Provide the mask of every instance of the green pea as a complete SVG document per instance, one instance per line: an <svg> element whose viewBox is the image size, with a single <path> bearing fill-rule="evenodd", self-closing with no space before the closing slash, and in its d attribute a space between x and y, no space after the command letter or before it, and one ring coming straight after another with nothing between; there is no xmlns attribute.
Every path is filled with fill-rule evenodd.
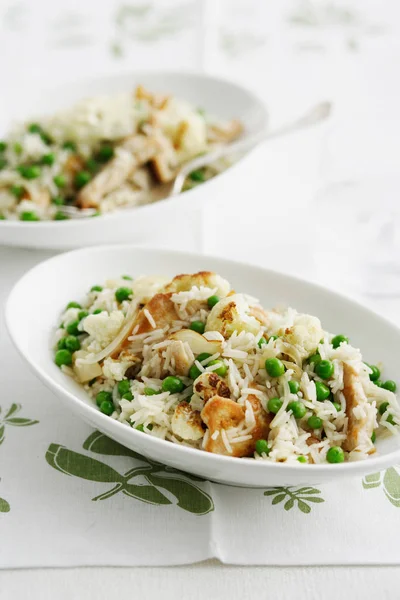
<svg viewBox="0 0 400 600"><path fill-rule="evenodd" d="M81 346L79 339L75 336L71 335L64 338L62 339L65 339L65 348L71 352L74 352L79 350Z"/></svg>
<svg viewBox="0 0 400 600"><path fill-rule="evenodd" d="M336 410L337 412L341 411L342 407L340 403L333 401L332 404Z"/></svg>
<svg viewBox="0 0 400 600"><path fill-rule="evenodd" d="M4 152L7 148L7 143L3 141L0 141L0 152Z"/></svg>
<svg viewBox="0 0 400 600"><path fill-rule="evenodd" d="M200 334L203 334L205 330L205 323L204 323L201 321L193 321L190 325L190 329Z"/></svg>
<svg viewBox="0 0 400 600"><path fill-rule="evenodd" d="M321 361L321 357L319 353L320 352L316 352L307 359L307 362L314 365Z"/></svg>
<svg viewBox="0 0 400 600"><path fill-rule="evenodd" d="M70 217L61 211L57 211L54 216L54 220L58 221L63 220L69 220L70 218Z"/></svg>
<svg viewBox="0 0 400 600"><path fill-rule="evenodd" d="M144 428L143 424L138 425L135 429L138 431L143 432L144 432Z"/></svg>
<svg viewBox="0 0 400 600"><path fill-rule="evenodd" d="M78 317L79 321L80 321L88 316L89 314L87 310L81 310L80 312L79 310Z"/></svg>
<svg viewBox="0 0 400 600"><path fill-rule="evenodd" d="M77 149L77 147L75 143L71 141L67 141L63 143L63 149L68 150L75 152Z"/></svg>
<svg viewBox="0 0 400 600"><path fill-rule="evenodd" d="M24 188L21 186L13 185L10 190L13 195L18 199L21 199L24 194Z"/></svg>
<svg viewBox="0 0 400 600"><path fill-rule="evenodd" d="M17 170L23 178L30 180L32 180L38 178L41 174L41 170L39 166L35 165L28 166L24 165L22 165L17 167Z"/></svg>
<svg viewBox="0 0 400 600"><path fill-rule="evenodd" d="M145 387L144 390L144 394L147 396L156 395L160 393L160 391L158 390L154 390L154 389L149 387Z"/></svg>
<svg viewBox="0 0 400 600"><path fill-rule="evenodd" d="M169 392L172 394L179 393L183 391L185 387L183 382L182 381L179 377L172 376L168 376L163 380L162 385L162 390L165 392Z"/></svg>
<svg viewBox="0 0 400 600"><path fill-rule="evenodd" d="M389 405L389 402L383 402L379 407L378 411L380 415L383 415L386 411Z"/></svg>
<svg viewBox="0 0 400 600"><path fill-rule="evenodd" d="M131 298L133 293L131 288L125 287L119 287L115 292L115 297L117 301L117 302L122 303L122 302Z"/></svg>
<svg viewBox="0 0 400 600"><path fill-rule="evenodd" d="M104 163L105 162L109 161L114 155L114 150L112 146L108 145L103 145L98 152L97 156L97 160Z"/></svg>
<svg viewBox="0 0 400 600"><path fill-rule="evenodd" d="M122 275L122 279L131 281L134 279L131 276L127 275Z"/></svg>
<svg viewBox="0 0 400 600"><path fill-rule="evenodd" d="M344 343L348 344L349 343L349 339L345 336L341 334L340 334L333 337L331 342L334 349L338 348L340 345L340 344Z"/></svg>
<svg viewBox="0 0 400 600"><path fill-rule="evenodd" d="M297 457L297 461L301 463L306 463L308 462L306 457L303 455L301 455Z"/></svg>
<svg viewBox="0 0 400 600"><path fill-rule="evenodd" d="M51 166L53 165L55 161L55 157L54 153L49 153L42 156L41 163L44 165Z"/></svg>
<svg viewBox="0 0 400 600"><path fill-rule="evenodd" d="M66 349L66 345L65 343L67 338L65 337L63 337L58 341L57 346L57 347L59 350Z"/></svg>
<svg viewBox="0 0 400 600"><path fill-rule="evenodd" d="M52 203L56 205L56 206L60 206L64 205L64 200L63 198L58 196L59 197L53 197L52 199Z"/></svg>
<svg viewBox="0 0 400 600"><path fill-rule="evenodd" d="M74 301L72 301L68 303L66 309L75 308L82 308L80 304Z"/></svg>
<svg viewBox="0 0 400 600"><path fill-rule="evenodd" d="M121 396L123 396L125 393L130 392L130 385L131 385L129 380L123 380L119 382L118 381L117 387L118 391Z"/></svg>
<svg viewBox="0 0 400 600"><path fill-rule="evenodd" d="M266 453L264 454L268 455L271 449L270 448L268 445L267 441L263 439L261 439L256 441L255 448L256 452L261 455L261 454Z"/></svg>
<svg viewBox="0 0 400 600"><path fill-rule="evenodd" d="M195 170L190 173L189 176L190 179L195 182L204 182L205 180L205 175L203 171L201 170Z"/></svg>
<svg viewBox="0 0 400 600"><path fill-rule="evenodd" d="M6 220L5 216L2 214L0 214L0 220Z"/></svg>
<svg viewBox="0 0 400 600"><path fill-rule="evenodd" d="M392 414L389 414L386 420L386 422L390 423L392 425L396 425L396 421L395 423L394 418Z"/></svg>
<svg viewBox="0 0 400 600"><path fill-rule="evenodd" d="M66 328L66 332L67 330L68 334L77 336L78 335L81 333L78 328L79 322L80 321L76 320L67 325Z"/></svg>
<svg viewBox="0 0 400 600"><path fill-rule="evenodd" d="M103 287L98 285L95 285L91 287L90 291L93 292L101 292L103 289Z"/></svg>
<svg viewBox="0 0 400 600"><path fill-rule="evenodd" d="M380 379L379 378L381 373L380 374L380 370L377 366L368 364L369 363L365 363L371 370L373 372L369 374L369 376L370 380L375 382Z"/></svg>
<svg viewBox="0 0 400 600"><path fill-rule="evenodd" d="M102 313L104 311L101 309L95 309L92 314L94 315Z"/></svg>
<svg viewBox="0 0 400 600"><path fill-rule="evenodd" d="M294 380L291 380L288 382L290 393L296 394L298 393L300 389L300 383Z"/></svg>
<svg viewBox="0 0 400 600"><path fill-rule="evenodd" d="M384 383L383 384L383 389L385 389L394 393L396 392L397 387L396 383L392 380L388 380Z"/></svg>
<svg viewBox="0 0 400 600"><path fill-rule="evenodd" d="M21 155L23 151L23 147L21 143L17 142L13 145L13 149L16 155Z"/></svg>
<svg viewBox="0 0 400 600"><path fill-rule="evenodd" d="M21 213L19 218L23 221L38 221L40 220L36 213L29 211L25 211Z"/></svg>
<svg viewBox="0 0 400 600"><path fill-rule="evenodd" d="M334 373L334 367L333 363L327 360L322 360L316 364L315 365L314 369L316 374L323 379L329 379Z"/></svg>
<svg viewBox="0 0 400 600"><path fill-rule="evenodd" d="M112 401L108 401L106 400L102 402L100 406L100 411L104 414L108 416L110 416L114 411L114 405Z"/></svg>
<svg viewBox="0 0 400 600"><path fill-rule="evenodd" d="M288 411L291 410L295 418L298 419L302 418L306 414L307 410L304 404L300 401L293 401L288 404L287 409Z"/></svg>
<svg viewBox="0 0 400 600"><path fill-rule="evenodd" d="M124 399L130 401L133 399L133 394L130 392L126 392L126 393L122 395L122 399Z"/></svg>
<svg viewBox="0 0 400 600"><path fill-rule="evenodd" d="M213 295L208 298L207 303L209 307L209 308L213 308L220 300L220 299L217 295Z"/></svg>
<svg viewBox="0 0 400 600"><path fill-rule="evenodd" d="M60 367L63 365L71 365L72 363L72 355L70 351L66 349L61 349L56 352L55 357L55 361L56 365Z"/></svg>
<svg viewBox="0 0 400 600"><path fill-rule="evenodd" d="M38 133L38 134L42 133L42 127L37 123L33 123L29 125L28 128L29 133Z"/></svg>
<svg viewBox="0 0 400 600"><path fill-rule="evenodd" d="M373 382L375 385L381 388L383 388L384 383L380 380L377 380Z"/></svg>
<svg viewBox="0 0 400 600"><path fill-rule="evenodd" d="M371 440L373 444L375 443L376 439L376 434L374 430L371 436Z"/></svg>
<svg viewBox="0 0 400 600"><path fill-rule="evenodd" d="M269 412L274 414L278 413L281 408L283 404L283 402L280 398L276 397L270 399L267 404L267 408Z"/></svg>
<svg viewBox="0 0 400 600"><path fill-rule="evenodd" d="M62 188L66 186L67 181L65 176L61 174L60 174L53 177L53 181L57 187Z"/></svg>
<svg viewBox="0 0 400 600"><path fill-rule="evenodd" d="M320 429L322 426L322 419L316 416L317 415L311 415L307 421L308 426L312 429Z"/></svg>
<svg viewBox="0 0 400 600"><path fill-rule="evenodd" d="M96 396L96 403L99 408L103 402L105 401L112 402L112 393L107 391L100 391Z"/></svg>
<svg viewBox="0 0 400 600"><path fill-rule="evenodd" d="M91 158L87 160L85 164L87 170L92 174L96 173L96 172L99 168L100 165L99 164L95 159Z"/></svg>
<svg viewBox="0 0 400 600"><path fill-rule="evenodd" d="M258 347L261 349L262 346L266 344L267 344L267 340L263 337L262 336L258 342Z"/></svg>
<svg viewBox="0 0 400 600"><path fill-rule="evenodd" d="M226 375L228 368L225 363L218 359L211 361L207 364L207 367L219 364L219 368L212 371L222 377Z"/></svg>
<svg viewBox="0 0 400 600"><path fill-rule="evenodd" d="M194 380L198 377L200 376L201 372L195 364L193 364L190 368L189 373L189 377ZM196 360L201 363L211 356L211 354L207 353L202 353L197 356Z"/></svg>
<svg viewBox="0 0 400 600"><path fill-rule="evenodd" d="M77 188L81 188L85 186L91 179L91 173L87 171L80 171L75 175L74 182Z"/></svg>
<svg viewBox="0 0 400 600"><path fill-rule="evenodd" d="M325 384L321 382L317 381L315 381L316 395L318 401L323 401L329 398L329 397L331 393L330 388Z"/></svg>
<svg viewBox="0 0 400 600"><path fill-rule="evenodd" d="M285 367L281 360L275 357L271 358L270 358L265 361L265 368L269 376L275 378L279 377L283 375L285 371Z"/></svg>
<svg viewBox="0 0 400 600"><path fill-rule="evenodd" d="M336 446L332 446L328 451L326 457L328 462L333 464L336 463L340 463L344 462L344 452L341 447Z"/></svg>

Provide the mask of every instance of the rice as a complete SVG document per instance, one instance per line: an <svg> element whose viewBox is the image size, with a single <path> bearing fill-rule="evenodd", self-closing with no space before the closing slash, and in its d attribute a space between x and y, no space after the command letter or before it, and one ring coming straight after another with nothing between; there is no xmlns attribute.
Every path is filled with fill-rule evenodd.
<svg viewBox="0 0 400 600"><path fill-rule="evenodd" d="M216 274L203 272L191 276L183 275L171 281L141 277L132 282L136 305L127 300L117 302L115 290L127 283L119 278L108 280L101 290L89 291L79 304L89 313L79 321L81 308L71 305L61 314L59 327L53 337L54 347L62 349L68 333L66 328L75 328L77 350L72 356L72 365L61 364L63 372L81 382L93 401L102 391L111 418L142 432L170 442L230 456L251 456L258 460L294 463L298 458L312 464L330 462L330 448L339 446L344 461L366 460L376 449L371 435L397 434L400 426L400 410L395 393L370 381L375 372L365 364L359 349L346 342L334 347L334 335L324 330L316 317L299 313L292 308L266 312L257 304L254 313L251 296L230 293L230 285ZM175 335L178 331L189 330L195 320L204 324L205 334ZM276 358L278 367L285 366L278 374L267 371L266 359ZM318 365L320 360L329 361L332 371L327 380ZM208 298L217 293L222 300L210 310ZM268 451L256 452L257 440L267 444ZM226 330L226 321L231 326L230 318L234 319L235 329ZM253 314L262 315L256 328ZM114 346L121 334L120 346Z"/></svg>

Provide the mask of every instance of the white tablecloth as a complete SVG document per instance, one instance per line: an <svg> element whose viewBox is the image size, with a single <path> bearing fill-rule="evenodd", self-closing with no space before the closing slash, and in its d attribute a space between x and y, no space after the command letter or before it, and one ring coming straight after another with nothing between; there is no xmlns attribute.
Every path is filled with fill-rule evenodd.
<svg viewBox="0 0 400 600"><path fill-rule="evenodd" d="M265 236L255 238L252 234L253 215L232 215L229 225L231 233L219 246L211 235L207 250L290 271L358 294L390 318L400 323L397 307L400 293L397 210L400 121L398 114L400 87L398 83L400 9L395 0L354 0L343 4L321 0L285 0L279 3L267 3L262 0L229 0L135 2L125 5L108 0L103 3L38 0L34 4L5 0L0 7L0 38L2 85L17 86L27 94L32 80L61 81L88 74L158 67L201 69L240 80L259 93L269 105L272 125L285 121L320 99L334 101L335 111L328 128L274 143L258 152L254 162L266 172L265 188L260 195L259 214L265 222ZM187 589L191 597L247 597L272 591L276 597L319 598L321 588L327 598L336 597L340 585L344 598L351 590L354 598L372 595L396 599L395 583L399 575L397 568L318 569L228 568L209 562L197 566L172 569L93 570L0 572L0 598L28 598L113 597L113 590L126 594L128 589L144 597L174 597L177 590ZM15 250L1 250L0 277L5 290L16 274L7 274L7 254ZM19 251L18 268L21 273L38 259L30 251ZM302 219L293 218L298 202L305 206ZM275 250L283 235L287 250L281 255ZM337 219L336 207L348 207L344 219ZM233 242L238 231L244 236L241 248ZM300 261L296 252L300 243L302 249Z"/></svg>

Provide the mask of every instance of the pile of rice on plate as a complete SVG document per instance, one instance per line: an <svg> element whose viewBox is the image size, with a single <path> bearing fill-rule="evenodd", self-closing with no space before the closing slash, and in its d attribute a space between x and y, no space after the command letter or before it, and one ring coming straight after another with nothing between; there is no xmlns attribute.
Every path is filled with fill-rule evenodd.
<svg viewBox="0 0 400 600"><path fill-rule="evenodd" d="M93 215L108 213L122 207L133 207L157 201L168 195L168 186L175 177L180 166L197 156L206 153L239 137L243 130L242 124L236 119L225 121L216 118L184 100L171 95L154 94L139 85L135 91L85 99L66 109L32 122L17 124L5 140L0 140L0 218L30 222L45 220L63 220L67 218L65 207L90 210ZM221 159L210 166L194 171L187 177L182 191L193 188L226 169L232 162L226 159Z"/></svg>
<svg viewBox="0 0 400 600"><path fill-rule="evenodd" d="M366 364L359 350L343 335L334 335L323 330L318 317L299 313L294 308L266 310L250 295L235 292L226 280L211 271L191 275L179 275L172 279L142 276L135 279L125 276L92 287L80 303L71 302L63 313L54 340L55 362L62 370L80 383L103 413L148 435L213 453L235 457L250 457L271 462L334 463L364 459L375 452L375 439L398 432L400 413L394 381L380 381L380 367Z"/></svg>

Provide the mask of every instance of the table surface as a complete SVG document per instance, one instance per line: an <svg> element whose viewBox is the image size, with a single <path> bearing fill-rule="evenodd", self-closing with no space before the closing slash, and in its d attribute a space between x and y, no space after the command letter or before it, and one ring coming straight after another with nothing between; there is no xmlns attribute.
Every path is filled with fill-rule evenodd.
<svg viewBox="0 0 400 600"><path fill-rule="evenodd" d="M400 291L396 193L400 132L398 110L400 95L397 66L400 57L399 6L394 0L352 0L343 5L323 0L283 0L279 3L267 3L262 0L171 0L123 3L68 0L37 0L34 7L30 3L5 0L0 4L0 53L8 59L1 64L3 80L16 89L33 81L60 81L90 74L122 72L138 67L136 58L140 55L140 68L170 67L203 70L240 80L264 98L270 111L272 125L283 122L309 105L327 97L336 107L327 131L280 142L259 156L260 162L272 160L265 195L273 199L272 208L294 193L310 208L305 238L314 224L319 231L318 245L303 240L303 259L295 272L338 289L355 293L393 321L400 323L398 310ZM400 567L243 567L226 567L213 560L196 565L172 568L106 569L99 568L0 571L0 599L101 598L115 597L115 591L133 590L142 598L155 597L175 598L177 590L187 590L193 600L202 597L270 597L320 598L322 588L327 599L336 598L339 591L344 598L370 597L379 590L379 598L396 598ZM321 242L325 233L322 221L331 219L333 206L345 206L350 194L366 203L372 223L371 229L363 231L364 205L354 203L351 225L344 222L335 241L342 255L340 266ZM0 249L0 273L2 301L18 276L49 253L4 249ZM261 265L274 266L273 235L268 240L249 240L240 257L257 257ZM279 269L293 271L292 251L280 259ZM238 249L227 240L223 253L238 257ZM221 253L221 248L211 246L207 250Z"/></svg>

